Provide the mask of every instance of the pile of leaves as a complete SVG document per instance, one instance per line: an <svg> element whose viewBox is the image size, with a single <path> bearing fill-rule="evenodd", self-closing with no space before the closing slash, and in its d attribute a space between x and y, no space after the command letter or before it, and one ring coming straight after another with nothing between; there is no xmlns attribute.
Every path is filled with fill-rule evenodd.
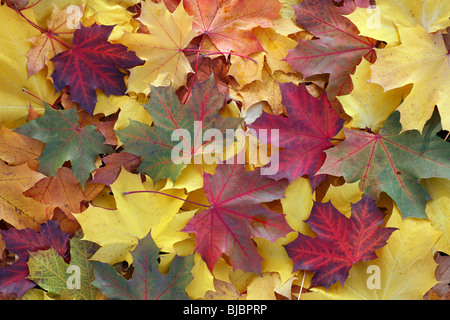
<svg viewBox="0 0 450 320"><path fill-rule="evenodd" d="M450 105L448 91L450 84L450 2L446 0L252 0L119 0L2 0L0 8L0 125L0 297L4 299L419 299L448 299L448 291L437 282L449 280L434 271L448 265L450 198ZM213 137L204 135L208 128L225 137L230 130L240 134L225 140L223 159L213 152ZM277 161L279 167L269 176L263 172Z"/></svg>

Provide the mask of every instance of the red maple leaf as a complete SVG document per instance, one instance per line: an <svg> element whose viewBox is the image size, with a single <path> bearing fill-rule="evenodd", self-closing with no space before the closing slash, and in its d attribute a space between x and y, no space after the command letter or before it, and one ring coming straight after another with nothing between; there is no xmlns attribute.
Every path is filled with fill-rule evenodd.
<svg viewBox="0 0 450 320"><path fill-rule="evenodd" d="M290 51L285 60L291 64L294 69L302 73L305 78L318 74L330 74L326 91L330 100L339 95L349 94L354 89L350 76L363 57L372 63L375 59L375 50L376 40L370 38L359 36L359 29L341 14L340 8L334 5L333 1L313 0L306 0L294 7L298 23L309 32L318 39L312 40L299 40L298 46Z"/></svg>
<svg viewBox="0 0 450 320"><path fill-rule="evenodd" d="M196 249L202 256L211 271L217 261L223 253L228 255L234 269L241 269L245 272L260 273L262 259L258 254L255 246L251 238L259 237L274 241L292 231L286 222L283 214L274 212L261 205L262 202L267 202L284 197L284 191L288 184L287 180L281 180L277 181L261 176L259 170L247 172L244 165L234 164L219 164L214 175L204 174L204 186L206 197L211 205L206 209L196 214L188 223L183 231L196 233Z"/></svg>
<svg viewBox="0 0 450 320"><path fill-rule="evenodd" d="M184 0L183 4L187 13L194 16L193 23L193 30L197 32L197 35L207 35L216 47L222 52L229 52L232 50L237 53L244 55L259 51L264 51L257 38L252 34L251 30L256 27L272 27L272 20L279 18L279 14L282 4L277 0L219 0L215 1L207 0ZM172 11L179 5L180 0L164 0L168 9Z"/></svg>
<svg viewBox="0 0 450 320"><path fill-rule="evenodd" d="M265 113L253 123L249 126L254 129L266 129L272 133L267 139L259 134L259 130L256 131L261 143L269 143L285 149L279 151L279 168L277 173L270 177L274 179L288 178L290 182L303 175L313 176L319 169L325 161L326 155L323 151L334 146L330 141L341 129L344 122L333 108L324 93L318 100L309 93L304 84L297 86L292 83L281 83L280 88L282 95L282 103L285 107L288 113L289 117L278 116ZM279 141L274 140L273 132L269 129L279 129Z"/></svg>
<svg viewBox="0 0 450 320"><path fill-rule="evenodd" d="M60 53L51 59L55 64L55 69L52 75L56 91L60 91L66 86L70 86L71 101L77 102L82 108L92 115L97 101L95 89L100 89L107 95L122 95L126 93L127 89L124 80L124 74L118 68L128 69L144 62L136 56L134 52L128 51L126 46L119 44L113 44L108 42L108 38L114 26L94 25L90 27L82 27L74 32L73 45L72 49Z"/></svg>
<svg viewBox="0 0 450 320"><path fill-rule="evenodd" d="M386 241L397 228L380 228L379 226L383 223L384 215L377 207L375 201L366 196L356 204L352 204L351 217L347 218L342 214L330 203L315 203L309 218L305 221L317 235L316 239L301 234L292 242L286 246L286 250L294 265L294 270L309 270L315 273L310 287L323 286L327 288L337 281L343 285L348 276L349 271L352 265L360 261L372 260L377 258L375 251L386 245Z"/></svg>

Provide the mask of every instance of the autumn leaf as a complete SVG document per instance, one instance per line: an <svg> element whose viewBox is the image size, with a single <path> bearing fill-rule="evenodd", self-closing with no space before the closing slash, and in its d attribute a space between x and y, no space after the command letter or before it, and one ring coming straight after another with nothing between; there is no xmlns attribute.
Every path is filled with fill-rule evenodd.
<svg viewBox="0 0 450 320"><path fill-rule="evenodd" d="M88 260L98 248L95 244L90 242L81 240L81 236L78 235L70 240L70 263L66 263L56 250L52 247L47 250L42 250L35 252L31 252L28 264L30 272L29 278L35 282L52 296L58 299L69 300L93 300L102 299L102 293L91 283L94 279L94 265ZM71 281L70 277L72 273L75 275L79 275L79 279Z"/></svg>
<svg viewBox="0 0 450 320"><path fill-rule="evenodd" d="M344 131L346 138L343 143L327 151L327 159L318 173L323 174L343 175L347 182L355 182L360 180L360 188L373 198L377 199L381 191L386 192L396 203L399 208L403 218L409 217L426 218L425 208L428 195L426 191L419 183L419 178L432 177L449 177L448 162L450 155L450 145L435 135L440 128L440 120L437 112L425 127L423 135L414 129L400 133L401 127L399 120L400 114L397 110L388 118L378 134L346 129Z"/></svg>
<svg viewBox="0 0 450 320"><path fill-rule="evenodd" d="M265 113L253 123L249 127L258 130L264 129L272 132L273 129L279 129L279 141L276 141L272 134L268 137L258 136L260 143L270 143L274 146L284 148L279 153L279 171L270 177L276 179L287 178L291 182L303 175L313 176L319 169L325 160L325 154L323 151L334 146L330 140L337 134L342 127L344 120L340 119L337 113L332 107L325 94L318 99L310 95L304 84L297 86L291 83L279 84L283 98L282 103L286 106L288 117L278 116L272 115Z"/></svg>
<svg viewBox="0 0 450 320"><path fill-rule="evenodd" d="M30 39L33 45L33 46L27 54L28 60L27 67L29 76L38 72L43 69L47 62L57 54L66 50L72 45L72 39L74 31L78 25L73 16L74 11L79 11L81 14L84 10L84 6L68 6L64 11L54 5L52 16L48 19L46 32Z"/></svg>
<svg viewBox="0 0 450 320"><path fill-rule="evenodd" d="M85 209L87 200L86 196L83 193L80 183L74 175L72 174L70 168L62 167L58 169L57 177L46 177L39 181L32 187L24 192L24 195L42 203L56 208L57 207L63 211L65 215L73 220L76 220L71 213L79 213Z"/></svg>
<svg viewBox="0 0 450 320"><path fill-rule="evenodd" d="M311 287L320 286L328 287L338 280L342 285L347 278L350 268L359 261L372 260L376 258L375 250L382 248L391 234L397 228L382 228L378 227L383 223L384 214L377 208L374 200L366 197L352 206L352 214L349 220L334 208L331 203L315 203L309 218L305 221L317 235L316 239L301 234L292 242L286 246L287 254L294 260L294 270L309 270L315 273L311 283Z"/></svg>
<svg viewBox="0 0 450 320"><path fill-rule="evenodd" d="M3 0L0 11L0 133L0 299L42 300L105 299L278 299L422 299L437 297L432 288L439 279L433 254L449 254L449 198L448 69L450 42L449 0L151 0ZM165 308L167 316L177 308Z"/></svg>
<svg viewBox="0 0 450 320"><path fill-rule="evenodd" d="M136 67L131 70L129 81L128 91L148 94L150 90L149 84L156 86L168 86L172 84L175 90L186 84L186 78L188 73L193 71L188 60L182 51L194 37L195 33L191 30L192 18L185 12L183 7L179 6L172 14L168 11L163 2L159 3L149 2L144 2L141 6L141 14L138 20L146 26L150 34L146 33L134 33L126 32L117 41L135 52L141 58L146 62L141 66Z"/></svg>
<svg viewBox="0 0 450 320"><path fill-rule="evenodd" d="M192 28L196 35L207 35L218 50L225 53L232 51L245 56L257 51L264 51L258 40L252 33L252 29L256 27L271 27L274 19L278 18L281 5L277 0L249 1L240 0L226 1L221 0L213 2L206 0L183 0L184 7L189 15L193 15L193 21ZM164 0L168 8L172 10L179 5L180 0Z"/></svg>
<svg viewBox="0 0 450 320"><path fill-rule="evenodd" d="M367 61L363 59L356 69L355 73L351 77L355 88L350 94L337 97L345 111L353 119L345 126L348 128L359 128L363 129L368 128L374 132L378 132L390 114L396 110L408 94L411 88L407 86L386 91L379 85L368 82L371 73L370 68L371 64Z"/></svg>
<svg viewBox="0 0 450 320"><path fill-rule="evenodd" d="M400 120L403 130L410 130L415 129L421 131L426 121L431 117L436 104L442 116L442 124L445 129L450 128L450 120L447 112L450 108L448 89L450 82L449 55L441 32L432 35L419 26L408 28L398 28L402 45L377 51L378 59L371 68L372 72L370 82L380 84L385 91L404 86L413 83L413 88L397 110L400 111ZM430 86L434 90L429 90Z"/></svg>
<svg viewBox="0 0 450 320"><path fill-rule="evenodd" d="M31 106L34 110L40 114L44 112L41 99L51 104L56 100L53 84L47 78L45 70L33 75L29 78L26 66L27 62L26 53L30 50L32 46L30 42L26 40L38 35L41 33L34 28L24 19L13 10L5 5L0 6L0 14L2 18L0 22L0 28L5 31L0 33L0 43L2 50L0 56L0 63L2 71L0 75L0 87L4 89L0 92L0 123L11 130L25 123ZM24 14L31 22L35 22L35 18L32 10L25 10ZM32 93L35 97L32 96L26 92Z"/></svg>
<svg viewBox="0 0 450 320"><path fill-rule="evenodd" d="M182 257L176 256L170 266L170 270L167 275L163 275L158 269L158 260L160 252L150 234L138 242L136 248L132 251L134 271L130 280L127 280L119 274L112 266L105 263L97 262L92 262L95 270L95 281L92 283L101 290L106 295L108 299L131 300L159 300L188 299L185 290L186 287L192 279L191 271L193 264L193 255Z"/></svg>
<svg viewBox="0 0 450 320"><path fill-rule="evenodd" d="M80 214L74 214L84 233L84 239L99 244L101 247L91 259L112 264L123 261L132 262L131 250L135 248L139 240L143 238L152 230L156 243L161 247L167 249L176 242L186 239L188 235L177 231L183 228L186 221L181 223L178 230L171 229L165 230L166 226L173 220L178 218L189 219L193 213L189 212L177 214L186 196L182 189L169 189L159 190L148 176L146 182L142 183L140 175L130 173L126 170L122 169L116 181L110 186L118 209L113 210L100 207L91 206ZM158 232L160 236L168 235L165 239L158 239ZM153 193L145 191L153 191ZM133 192L128 194L125 192Z"/></svg>
<svg viewBox="0 0 450 320"><path fill-rule="evenodd" d="M28 168L26 164L15 166L9 166L0 160L0 202L2 209L0 212L0 218L4 220L18 229L29 228L38 229L40 223L46 221L46 210L47 206L24 196L22 193L31 187L45 176Z"/></svg>
<svg viewBox="0 0 450 320"><path fill-rule="evenodd" d="M369 261L362 261L351 267L348 278L343 285L335 283L325 291L322 287L310 288L314 292L302 294L301 298L307 300L329 299L338 300L421 300L426 291L437 283L434 274L437 265L433 258L434 245L442 234L434 229L428 220L408 218L402 219L398 209L395 205L391 215L386 225L386 229L397 229L389 238L385 246L376 251L377 259Z"/></svg>
<svg viewBox="0 0 450 320"><path fill-rule="evenodd" d="M116 132L125 146L126 152L141 156L143 160L138 171L150 175L153 179L158 180L165 178L169 178L175 181L192 158L203 153L206 144L212 138L208 138L203 141L204 131L208 129L216 129L223 133L228 129L235 129L242 119L222 118L219 112L224 102L224 96L218 92L214 80L211 78L202 84L194 84L190 98L185 105L180 102L172 87L163 88L153 87L150 100L144 107L152 116L155 126L151 127L136 121L130 121L130 126Z"/></svg>
<svg viewBox="0 0 450 320"><path fill-rule="evenodd" d="M12 130L5 128L7 127L2 126L0 130L0 158L6 162L10 165L18 165L26 163L30 166L28 167L33 167L35 162L41 154L44 148L45 144L39 141L17 133Z"/></svg>
<svg viewBox="0 0 450 320"><path fill-rule="evenodd" d="M299 40L299 44L296 48L292 49L284 60L290 63L294 69L302 73L305 78L319 74L329 74L329 78L328 85L326 89L329 99L333 100L335 96L349 94L353 88L352 82L350 76L363 57L372 63L375 59L375 53L374 49L376 41L366 37L361 37L358 30L346 17L342 16L339 8L334 5L333 1L307 0L293 7L299 24L305 29L318 39L310 40Z"/></svg>
<svg viewBox="0 0 450 320"><path fill-rule="evenodd" d="M60 53L51 59L55 64L55 69L52 75L56 91L60 91L66 86L70 86L71 100L77 103L92 116L97 100L95 89L101 89L106 95L123 95L127 90L124 80L124 75L118 68L129 69L143 62L136 56L134 52L127 51L125 46L108 42L108 38L114 26L94 25L90 27L82 27L74 32L72 49Z"/></svg>
<svg viewBox="0 0 450 320"><path fill-rule="evenodd" d="M108 185L112 184L117 178L120 172L122 167L128 171L131 172L135 171L139 166L141 162L141 157L130 153L124 152L119 153L114 153L102 158L102 162L106 165L99 168L95 171L94 179L90 182L100 183Z"/></svg>
<svg viewBox="0 0 450 320"><path fill-rule="evenodd" d="M260 176L259 170L247 172L242 164L224 164L218 165L214 175L204 173L204 186L206 197L209 203L208 208L198 213L191 219L183 230L185 232L192 232L196 234L196 251L200 253L211 271L217 261L223 253L228 255L234 270L241 269L246 272L260 273L261 265L261 258L258 254L251 238L260 237L273 241L283 236L290 231L283 215L274 212L262 206L260 203L282 198L287 184L286 180L277 181ZM217 194L216 190L221 190Z"/></svg>
<svg viewBox="0 0 450 320"><path fill-rule="evenodd" d="M69 234L62 232L58 222L54 221L48 221L40 225L40 232L35 231L34 229L28 228L20 230L16 229L0 230L0 234L3 240L6 244L6 249L14 253L19 257L18 261L14 262L11 266L0 269L0 292L7 294L14 294L20 297L31 288L33 288L36 284L28 278L29 273L27 262L31 253L41 250L47 250L53 247L55 252L62 259L68 259L68 255L67 250L69 242Z"/></svg>
<svg viewBox="0 0 450 320"><path fill-rule="evenodd" d="M45 104L45 115L16 129L16 132L37 139L47 144L39 159L39 171L50 176L56 176L59 168L63 165L65 161L70 160L72 167L72 172L80 182L83 187L90 173L96 168L94 162L95 158L102 153L106 154L112 152L111 148L103 144L104 137L98 132L95 126L91 125L83 126L84 119L79 120L76 108L68 110L55 110Z"/></svg>

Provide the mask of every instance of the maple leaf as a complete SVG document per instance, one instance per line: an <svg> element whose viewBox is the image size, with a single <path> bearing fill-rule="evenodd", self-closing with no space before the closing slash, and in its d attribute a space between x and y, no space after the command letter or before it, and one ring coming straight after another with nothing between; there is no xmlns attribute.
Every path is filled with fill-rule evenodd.
<svg viewBox="0 0 450 320"><path fill-rule="evenodd" d="M157 244L166 250L174 243L186 239L187 234L178 231L185 225L180 221L181 226L165 229L173 219L189 219L193 213L188 212L178 213L186 196L183 189L159 189L154 186L152 180L146 175L147 182L143 183L139 174L134 174L122 169L116 181L110 186L113 193L117 209L113 210L101 207L91 206L81 213L73 215L81 225L84 235L84 240L95 242L102 247L92 256L92 260L113 264L126 260L129 264L133 261L130 252L137 244L139 240L145 237L151 229ZM160 239L158 235L165 235L167 239ZM162 192L165 194L157 194Z"/></svg>
<svg viewBox="0 0 450 320"><path fill-rule="evenodd" d="M65 50L72 45L72 36L77 26L73 18L73 12L76 11L83 12L85 6L69 6L64 10L62 10L55 5L54 6L52 14L47 23L47 31L29 40L33 43L33 46L27 54L28 60L27 67L29 76L38 72L43 69L46 63L57 54Z"/></svg>
<svg viewBox="0 0 450 320"><path fill-rule="evenodd" d="M351 267L348 277L343 285L334 285L325 290L319 287L312 289L313 293L302 294L302 299L306 299L361 300L422 300L424 293L437 283L435 276L436 264L432 256L435 251L435 245L442 234L433 228L429 221L421 219L402 219L397 207L394 205L392 213L386 224L386 229L397 229L389 238L386 245L376 251L377 259L369 261L362 261ZM369 277L379 279L370 281ZM378 286L375 285L378 280Z"/></svg>
<svg viewBox="0 0 450 320"><path fill-rule="evenodd" d="M98 262L92 262L95 270L95 281L92 283L101 290L109 299L132 300L167 300L174 299L179 300L188 298L185 291L186 287L192 279L191 270L193 266L194 256L192 255L184 257L175 256L174 260L171 262L169 274L165 275L161 274L158 268L158 261L160 250L154 242L150 233L145 238L141 239L132 253L134 271L131 279L127 280L123 277L109 264Z"/></svg>
<svg viewBox="0 0 450 320"><path fill-rule="evenodd" d="M82 190L79 182L76 177L72 174L70 168L63 167L58 169L57 177L47 177L40 180L32 187L23 193L25 196L30 197L37 201L53 207L59 207L64 212L66 216L74 220L72 213L79 213L85 209L86 205L83 204L87 199Z"/></svg>
<svg viewBox="0 0 450 320"><path fill-rule="evenodd" d="M367 61L363 59L356 69L355 74L351 76L353 82L355 87L353 91L348 95L344 95L337 98L341 104L347 115L351 116L352 120L347 125L348 128L354 127L363 129L368 128L377 133L391 113L395 111L409 93L411 87L409 86L394 89L384 92L383 87L374 83L368 82L371 73L370 68L371 64Z"/></svg>
<svg viewBox="0 0 450 320"><path fill-rule="evenodd" d="M0 158L9 164L13 166L18 165L25 163L29 164L29 168L34 168L34 164L41 154L44 148L45 144L39 141L17 133L12 130L5 128L7 127L2 126L0 130Z"/></svg>
<svg viewBox="0 0 450 320"><path fill-rule="evenodd" d="M202 256L211 271L223 252L229 256L234 269L241 269L245 272L260 273L262 259L258 254L251 238L260 237L273 241L285 235L290 229L285 220L284 215L272 211L262 206L261 202L267 202L284 197L284 191L288 183L286 179L277 181L260 176L260 170L247 172L244 165L234 164L218 164L214 175L204 173L204 190L210 206L193 217L182 231L187 232L192 232L196 234L196 249Z"/></svg>
<svg viewBox="0 0 450 320"><path fill-rule="evenodd" d="M119 153L114 153L102 158L102 162L106 165L103 167L101 167L96 170L94 178L91 182L100 183L108 185L112 184L117 178L120 172L122 167L131 172L135 171L139 166L141 162L141 157L125 152Z"/></svg>
<svg viewBox="0 0 450 320"><path fill-rule="evenodd" d="M134 52L128 51L126 47L120 44L113 44L108 41L108 37L115 26L105 26L95 24L89 27L82 26L74 32L72 49L64 51L60 53L51 59L55 64L55 69L52 75L56 91L60 91L66 86L70 86L71 101L76 102L92 116L97 100L95 89L100 89L107 95L122 95L126 93L127 89L124 80L124 75L118 68L128 69L144 62L136 56Z"/></svg>
<svg viewBox="0 0 450 320"><path fill-rule="evenodd" d="M318 173L322 174L343 175L347 182L355 182L360 180L360 189L373 198L377 199L381 190L385 192L395 201L401 212L403 218L409 217L426 218L425 208L429 193L418 183L421 178L438 177L450 178L450 149L449 144L435 135L441 128L437 111L424 128L423 136L417 130L411 130L400 133L402 128L399 122L400 113L396 110L386 121L378 134L346 129L344 131L346 138L343 142L331 149L326 151L327 159Z"/></svg>
<svg viewBox="0 0 450 320"><path fill-rule="evenodd" d="M38 229L40 223L46 220L46 212L47 206L33 200L22 195L24 191L33 186L36 182L45 177L45 176L28 168L26 164L15 166L9 166L0 160L0 204L2 208L0 211L0 219L4 220L18 229L29 228Z"/></svg>
<svg viewBox="0 0 450 320"><path fill-rule="evenodd" d="M2 71L0 75L0 86L2 89L0 95L0 123L10 129L15 128L25 123L31 106L34 110L41 114L43 113L42 103L40 99L53 103L56 99L53 85L47 78L47 74L45 70L29 77L26 69L27 59L26 54L31 48L31 43L25 40L41 34L12 9L5 5L0 5L0 28L5 31L0 33L0 45L2 49L0 56L0 67ZM25 10L26 16L32 22L36 22L32 10ZM30 92L34 94L35 98L31 98L26 92Z"/></svg>
<svg viewBox="0 0 450 320"><path fill-rule="evenodd" d="M132 69L129 80L128 91L148 94L150 92L149 83L155 86L168 86L172 84L175 90L186 84L186 78L188 73L193 71L188 60L182 51L194 37L195 33L191 30L192 18L184 10L180 5L172 14L168 11L163 2L159 3L149 2L143 2L141 5L141 14L138 20L147 27L150 34L125 32L117 41L125 45L136 52L138 56L145 60L145 64Z"/></svg>
<svg viewBox="0 0 450 320"><path fill-rule="evenodd" d="M366 37L361 37L358 30L347 18L342 16L338 7L334 6L333 1L310 0L306 0L299 4L293 7L297 18L298 23L318 39L312 40L299 40L299 44L296 48L292 49L284 60L290 63L295 70L301 72L305 78L313 75L329 73L329 78L328 85L326 89L329 99L333 100L335 96L349 94L353 88L350 76L363 57L372 63L375 59L375 53L374 49L376 41Z"/></svg>
<svg viewBox="0 0 450 320"><path fill-rule="evenodd" d="M183 0L183 4L188 14L193 15L193 29L197 35L207 35L214 45L222 52L228 52L233 51L240 54L245 55L258 51L264 51L258 40L252 33L252 29L256 27L272 27L272 20L279 18L279 12L281 8L281 3L276 0L250 1L246 0L232 0L230 1L220 0L212 2L208 0ZM164 0L168 8L172 10L179 5L180 0Z"/></svg>
<svg viewBox="0 0 450 320"><path fill-rule="evenodd" d="M150 100L144 107L152 116L155 126L151 127L136 121L131 121L129 126L117 132L117 134L125 146L125 151L131 153L140 155L143 159L138 171L149 175L155 180L169 178L175 181L193 157L203 152L204 144L210 141L203 141L203 131L212 128L217 129L224 133L226 129L236 128L242 119L237 118L222 118L219 113L219 109L223 106L225 96L218 92L214 80L212 78L201 84L194 84L190 98L185 105L180 102L172 87L159 88L153 86ZM178 131L180 142L172 141L172 133ZM174 160L172 157L173 149L183 153Z"/></svg>
<svg viewBox="0 0 450 320"><path fill-rule="evenodd" d="M20 230L13 228L6 230L0 230L0 234L6 245L7 250L16 254L20 259L10 266L0 269L0 291L5 294L9 293L13 293L20 297L37 284L27 278L29 274L27 263L30 253L51 248L55 248L55 252L65 259L68 259L67 248L69 241L69 234L62 232L58 222L54 221L48 221L40 225L40 232L35 231L34 229L28 228Z"/></svg>
<svg viewBox="0 0 450 320"><path fill-rule="evenodd" d="M310 287L323 286L327 288L338 280L343 285L353 264L363 261L376 259L375 250L382 248L392 233L397 228L380 228L379 226L383 223L384 215L376 206L376 202L368 197L364 198L352 206L352 213L349 219L344 216L329 202L325 203L315 203L309 218L305 221L317 235L316 239L301 234L292 242L286 246L286 251L293 261L295 270L309 270L315 273Z"/></svg>
<svg viewBox="0 0 450 320"><path fill-rule="evenodd" d="M96 169L94 161L98 154L111 152L112 148L102 143L104 137L97 131L95 126L91 125L83 126L84 119L79 119L76 108L68 110L55 110L46 104L44 104L46 112L43 116L17 128L16 132L36 139L46 143L46 145L39 159L39 170L46 175L56 176L59 168L63 165L65 161L70 160L72 165L72 172L81 183L83 187L91 171Z"/></svg>
<svg viewBox="0 0 450 320"><path fill-rule="evenodd" d="M330 141L340 130L344 122L332 107L325 94L318 99L310 95L304 84L297 86L292 83L282 83L280 86L282 97L282 102L286 109L289 116L287 117L272 115L265 113L253 123L249 125L250 128L257 129L257 134L262 129L279 129L279 143L273 140L272 133L270 137L262 137L259 134L260 143L270 143L285 150L279 150L279 162L280 164L278 172L270 177L277 179L286 178L291 182L303 175L313 176L319 169L325 160L326 155L323 151L334 146Z"/></svg>
<svg viewBox="0 0 450 320"><path fill-rule="evenodd" d="M67 300L96 300L102 298L102 293L91 283L94 279L94 267L89 259L98 248L97 244L90 242L81 240L81 235L78 234L70 240L70 263L64 260L58 252L52 247L46 250L41 250L30 253L30 257L28 261L29 273L29 278L55 298ZM80 277L72 283L69 278L74 269Z"/></svg>
<svg viewBox="0 0 450 320"><path fill-rule="evenodd" d="M450 108L448 89L450 82L450 56L444 42L443 33L429 34L420 24L414 27L404 28L399 26L398 30L402 45L383 49L377 51L378 59L371 68L372 73L369 81L381 85L385 91L401 87L413 82L413 88L397 110L400 111L403 130L415 129L420 131L433 112L435 104L437 105L442 115L442 124L445 129L450 128L450 119L447 112Z"/></svg>

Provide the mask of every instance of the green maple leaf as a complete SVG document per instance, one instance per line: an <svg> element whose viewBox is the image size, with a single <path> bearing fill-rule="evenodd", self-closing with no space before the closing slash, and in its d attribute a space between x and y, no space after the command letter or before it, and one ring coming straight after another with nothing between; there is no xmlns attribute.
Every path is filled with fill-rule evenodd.
<svg viewBox="0 0 450 320"><path fill-rule="evenodd" d="M70 264L67 264L58 252L52 247L48 250L42 250L34 252L30 252L30 256L28 262L28 266L30 274L29 278L35 282L49 293L53 297L66 300L94 300L104 298L99 289L91 284L94 279L94 267L88 259L95 253L99 246L92 242L81 240L81 235L79 234L70 240L70 255L71 257ZM71 278L72 275L80 279Z"/></svg>
<svg viewBox="0 0 450 320"><path fill-rule="evenodd" d="M155 181L160 179L169 178L175 181L192 158L201 153L206 141L202 141L203 133L206 129L214 128L225 134L225 129L235 129L243 119L236 118L222 118L218 112L223 105L225 96L219 93L212 77L202 84L195 84L189 100L186 105L181 103L172 87L151 87L151 99L144 107L152 116L155 126L151 127L145 124L131 120L128 127L116 132L120 139L124 143L125 151L141 156L143 160L138 170L152 177ZM172 154L173 150L183 154L176 158L175 163ZM172 133L178 134L179 140L172 141Z"/></svg>
<svg viewBox="0 0 450 320"><path fill-rule="evenodd" d="M193 277L190 271L193 267L194 255L183 257L176 256L172 262L168 274L166 275L161 274L158 269L158 259L160 251L149 234L145 238L141 239L133 252L132 251L134 271L131 279L127 280L117 273L111 265L105 263L93 261L95 272L95 281L92 283L97 287L105 294L108 299L131 300L160 300L187 299L185 288L189 284Z"/></svg>
<svg viewBox="0 0 450 320"><path fill-rule="evenodd" d="M70 160L72 167L72 172L77 178L83 186L89 176L90 172L96 169L94 162L96 157L102 153L110 153L112 148L103 144L104 138L97 130L95 126L91 125L84 126L80 125L79 117L75 108L68 110L55 110L44 102L45 111L45 115L19 127L15 131L19 133L37 139L47 144L39 159L39 171L49 176L56 176L59 168L63 165L65 161Z"/></svg>
<svg viewBox="0 0 450 320"><path fill-rule="evenodd" d="M403 217L428 218L425 212L426 202L430 198L424 187L419 183L422 178L440 177L450 179L450 144L439 138L436 134L441 128L439 113L435 112L433 116L426 124L422 134L416 130L409 130L401 133L400 114L397 110L387 120L378 134L354 130L344 129L346 140L335 147L326 151L327 157L324 164L317 174L329 174L344 177L347 182L353 182L360 181L360 189L374 198L378 198L380 192L384 191L395 201Z"/></svg>

